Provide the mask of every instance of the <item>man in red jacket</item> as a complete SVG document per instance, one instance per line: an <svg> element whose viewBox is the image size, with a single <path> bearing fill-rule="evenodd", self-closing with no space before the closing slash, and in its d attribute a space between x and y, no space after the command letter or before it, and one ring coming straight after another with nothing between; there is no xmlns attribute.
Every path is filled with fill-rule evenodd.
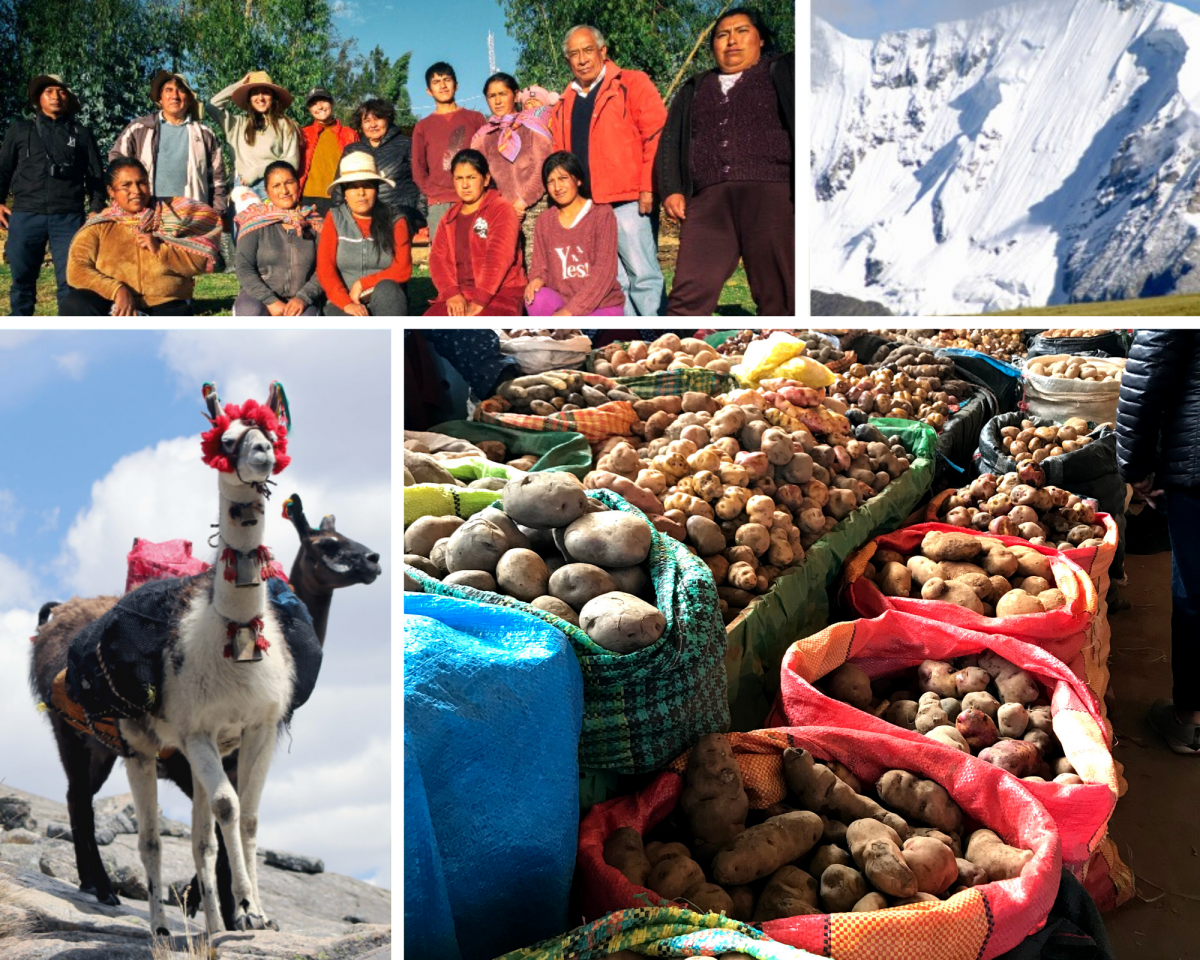
<svg viewBox="0 0 1200 960"><path fill-rule="evenodd" d="M358 134L352 129L343 125L334 115L332 95L326 90L320 87L311 89L306 99L306 106L315 122L301 129L303 140L303 154L299 182L303 204L315 206L322 216L328 213L334 202L330 197L329 187L338 174L338 166L345 146L358 140Z"/></svg>
<svg viewBox="0 0 1200 960"><path fill-rule="evenodd" d="M660 316L664 308L664 281L658 262L656 233L652 219L654 204L652 177L659 137L666 120L666 108L655 86L646 73L623 69L609 59L605 38L597 28L585 25L573 27L564 38L563 51L574 78L555 108L552 123L555 150L571 151L581 162L592 201L612 205L618 224L618 280L625 295L625 315Z"/></svg>

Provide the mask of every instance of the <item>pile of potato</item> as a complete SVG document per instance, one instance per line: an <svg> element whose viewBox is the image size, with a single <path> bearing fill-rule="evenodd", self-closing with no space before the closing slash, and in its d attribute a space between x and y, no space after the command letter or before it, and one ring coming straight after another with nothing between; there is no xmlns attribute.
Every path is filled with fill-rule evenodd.
<svg viewBox="0 0 1200 960"><path fill-rule="evenodd" d="M997 359L1008 362L1026 355L1027 349L1024 338L1025 331L1020 329L975 329L971 330L942 330L932 337L919 338L921 342L932 349L953 348L969 349L987 354Z"/></svg>
<svg viewBox="0 0 1200 960"><path fill-rule="evenodd" d="M603 859L636 885L646 887L667 900L684 900L703 912L721 913L739 921L757 923L809 914L877 911L892 906L942 899L973 886L1018 877L1033 852L1006 845L991 830L979 829L964 837L964 814L942 786L903 770L889 770L873 785L874 800L850 771L839 763L817 763L808 751L788 747L782 755L789 799L765 810L750 810L736 759L724 735L712 733L698 741L689 758L680 803L646 841L631 827L618 828L605 840Z"/></svg>
<svg viewBox="0 0 1200 960"><path fill-rule="evenodd" d="M803 560L805 550L865 501L909 468L911 456L902 445L886 443L874 427L866 431L875 440L846 439L838 443L821 443L806 425L767 402L774 392L741 391L730 396L758 402L721 405L719 399L698 393L640 401L635 407L645 424L644 437L610 438L598 447L596 467L585 479L585 487L612 489L647 514L658 529L687 544L712 570L726 622L765 591L784 569ZM820 391L802 387L780 387L778 392L798 402L814 402ZM796 408L796 413L811 414L814 408ZM829 421L838 430L846 422Z"/></svg>
<svg viewBox="0 0 1200 960"><path fill-rule="evenodd" d="M560 370L518 377L503 383L498 389L497 395L480 403L476 412L477 420L480 413L497 413L512 412L544 416L598 406L616 400L635 402L639 397L616 388L604 390L587 384L582 373Z"/></svg>
<svg viewBox="0 0 1200 960"><path fill-rule="evenodd" d="M999 478L990 473L984 474L946 499L939 509L943 522L999 535L1020 537L1037 546L1053 546L1059 551L1100 546L1106 533L1105 527L1095 521L1099 506L1095 500L1083 498L1055 486L1045 486L1045 473L1036 463L1025 461L1018 469Z"/></svg>
<svg viewBox="0 0 1200 960"><path fill-rule="evenodd" d="M1091 329L1089 330L1077 329L1055 328L1044 332L1041 336L1045 339L1078 338L1091 338L1104 335L1112 331L1101 329Z"/></svg>
<svg viewBox="0 0 1200 960"><path fill-rule="evenodd" d="M442 484L471 489L481 489L496 490L501 489L506 481L500 478L486 477L467 482L457 479L444 468L439 461L447 459L459 459L473 454L475 449L483 452L489 460L500 462L519 470L528 471L539 459L537 455L528 455L505 461L506 451L505 445L498 441L484 441L473 443L460 440L461 451L445 448L433 455L428 446L418 440L405 440L404 445L404 485L425 484Z"/></svg>
<svg viewBox="0 0 1200 960"><path fill-rule="evenodd" d="M1026 373L1051 377L1057 379L1075 379L1096 382L1114 381L1120 383L1124 374L1120 368L1103 365L1097 365L1088 359L1079 357L1070 357L1065 360L1060 360L1047 364L1040 359L1027 362L1025 369Z"/></svg>
<svg viewBox="0 0 1200 960"><path fill-rule="evenodd" d="M598 645L617 654L633 653L659 640L665 628L665 617L653 604L653 587L646 565L653 538L648 524L632 514L611 510L587 496L579 479L565 472L530 474L504 484L499 507L489 507L466 520L453 516L421 517L405 530L405 563L447 583L500 592L558 616L580 627ZM419 583L406 575L404 589L421 591Z"/></svg>
<svg viewBox="0 0 1200 960"><path fill-rule="evenodd" d="M940 432L957 404L975 390L971 384L955 377L956 370L952 361L937 358L922 346L904 345L894 350L884 363L867 365L855 363L830 386L831 399L849 406L845 414L854 422L864 422L870 416L920 420Z"/></svg>
<svg viewBox="0 0 1200 960"><path fill-rule="evenodd" d="M648 344L640 340L631 341L624 347L614 343L602 348L594 366L595 373L608 377L644 376L651 373L691 368L705 368L721 373L730 373L731 363L703 340L692 338L679 338L676 334L667 333Z"/></svg>
<svg viewBox="0 0 1200 960"><path fill-rule="evenodd" d="M908 557L888 549L878 550L864 573L885 596L910 597L948 602L988 617L1002 617L1044 613L1066 605L1066 598L1056 586L1050 559L1030 546L1007 545L991 537L947 531L931 531L922 538L918 553Z"/></svg>
<svg viewBox="0 0 1200 960"><path fill-rule="evenodd" d="M1088 421L1072 416L1061 424L1037 427L1032 420L1023 420L1020 427L1010 426L1001 429L1001 445L1003 450L1016 461L1019 467L1027 462L1038 464L1050 457L1077 450L1093 442L1095 438L1089 435ZM1113 423L1104 423L1099 427L1112 429Z"/></svg>
<svg viewBox="0 0 1200 960"><path fill-rule="evenodd" d="M949 662L926 660L911 674L872 680L864 670L848 662L826 676L821 685L827 695L965 753L970 753L1020 778L1038 782L1082 783L1053 730L1049 699L1032 675L989 650Z"/></svg>

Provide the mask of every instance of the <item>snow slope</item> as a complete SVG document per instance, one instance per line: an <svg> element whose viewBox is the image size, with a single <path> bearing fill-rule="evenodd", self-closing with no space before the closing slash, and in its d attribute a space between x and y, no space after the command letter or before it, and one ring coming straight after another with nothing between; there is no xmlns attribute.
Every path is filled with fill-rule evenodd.
<svg viewBox="0 0 1200 960"><path fill-rule="evenodd" d="M811 275L814 288L882 302L898 314L971 313L1053 303L1200 291L1199 211L1200 121L1200 16L1174 5L1148 0L1024 0L973 19L884 35L876 42L852 39L817 19L812 28L812 134Z"/></svg>

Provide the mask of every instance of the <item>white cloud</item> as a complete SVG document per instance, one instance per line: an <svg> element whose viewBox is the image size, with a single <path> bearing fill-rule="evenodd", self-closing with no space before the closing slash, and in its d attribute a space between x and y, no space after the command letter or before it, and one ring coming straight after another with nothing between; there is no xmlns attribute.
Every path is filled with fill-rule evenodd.
<svg viewBox="0 0 1200 960"><path fill-rule="evenodd" d="M53 358L58 368L73 380L82 380L86 372L88 361L87 356L78 350Z"/></svg>
<svg viewBox="0 0 1200 960"><path fill-rule="evenodd" d="M40 588L37 578L16 561L6 555L0 554L0 612L13 608L22 609L36 608L40 605L39 592Z"/></svg>
<svg viewBox="0 0 1200 960"><path fill-rule="evenodd" d="M9 331L0 331L0 350L14 350L22 347L42 336L45 331L29 330L13 330Z"/></svg>
<svg viewBox="0 0 1200 960"><path fill-rule="evenodd" d="M49 532L57 529L61 510L60 506L55 507L41 511L42 524L37 529L38 534Z"/></svg>

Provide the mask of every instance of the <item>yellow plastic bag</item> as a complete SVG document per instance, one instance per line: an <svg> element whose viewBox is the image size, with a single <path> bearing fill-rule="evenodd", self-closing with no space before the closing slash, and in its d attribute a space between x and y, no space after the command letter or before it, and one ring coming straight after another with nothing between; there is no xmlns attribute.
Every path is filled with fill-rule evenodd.
<svg viewBox="0 0 1200 960"><path fill-rule="evenodd" d="M801 356L787 361L776 367L773 377L783 378L797 381L806 386L816 389L827 387L836 381L836 377L825 365L809 357Z"/></svg>
<svg viewBox="0 0 1200 960"><path fill-rule="evenodd" d="M740 381L752 387L757 387L761 380L774 377L776 368L782 364L805 353L806 347L805 343L787 334L777 331L764 340L754 341L748 346L744 354L742 364L732 370Z"/></svg>

